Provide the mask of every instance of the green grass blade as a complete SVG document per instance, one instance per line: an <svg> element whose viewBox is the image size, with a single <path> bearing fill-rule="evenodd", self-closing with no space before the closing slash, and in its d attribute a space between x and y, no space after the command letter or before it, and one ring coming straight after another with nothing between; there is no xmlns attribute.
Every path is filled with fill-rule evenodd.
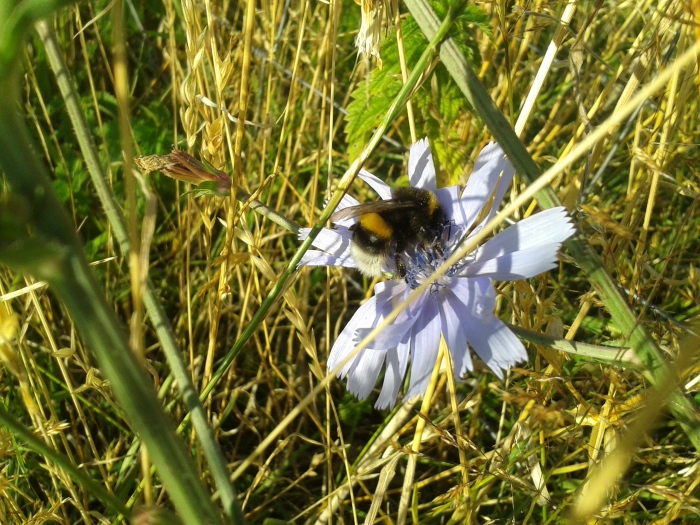
<svg viewBox="0 0 700 525"><path fill-rule="evenodd" d="M30 145L28 133L16 110L19 77L13 74L0 77L0 86L4 95L0 102L0 165L15 193L9 196L11 206L3 206L4 219L0 233L0 259L11 263L16 270L31 274L48 282L52 290L64 303L87 346L94 354L117 399L134 429L146 445L162 480L182 518L189 523L220 523L220 517L203 484L192 460L175 432L173 421L166 415L157 399L151 382L130 350L125 333L105 300L86 260L72 222L59 201L44 167L37 159ZM0 65L0 70L9 71L16 63L14 57L2 56L6 61ZM17 206L23 213L15 214Z"/></svg>
<svg viewBox="0 0 700 525"><path fill-rule="evenodd" d="M86 488L115 512L122 515L127 519L131 520L131 512L115 496L111 494L84 472L73 464L67 457L48 446L35 436L33 432L15 419L4 407L0 406L0 421L11 433L27 443L27 446L62 468L72 479Z"/></svg>
<svg viewBox="0 0 700 525"><path fill-rule="evenodd" d="M144 298L145 306L188 410L203 453L207 459L210 471L220 495L223 506L231 520L237 516L241 519L235 491L228 478L225 459L219 445L215 439L205 411L200 401L189 372L182 358L182 352L178 345L153 283L149 278L146 283ZM123 255L127 260L130 250L126 222L99 160L97 149L91 135L69 72L58 44L53 28L45 20L37 23L36 28L43 42L70 119L92 180Z"/></svg>

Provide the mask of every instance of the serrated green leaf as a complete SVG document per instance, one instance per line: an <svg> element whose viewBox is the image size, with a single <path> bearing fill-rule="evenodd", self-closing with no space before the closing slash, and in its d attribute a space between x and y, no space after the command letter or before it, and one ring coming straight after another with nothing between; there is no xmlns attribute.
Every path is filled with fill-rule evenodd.
<svg viewBox="0 0 700 525"><path fill-rule="evenodd" d="M417 127L430 137L433 145L436 163L444 169L445 180L438 180L442 184L448 184L459 175L464 164L464 158L458 145L461 134L458 129L461 116L470 109L460 90L442 65L438 63L430 77L413 96L413 101L418 110L416 116ZM395 36L383 42L381 52L383 69L373 69L368 81L360 83L351 96L353 101L347 106L346 127L349 156L355 157L383 116L402 86L397 42ZM480 61L477 44L472 36L477 27L491 37L489 18L478 6L468 6L455 24L452 35L468 61L478 67ZM409 16L402 23L403 42L406 59L409 69L416 61L429 43L413 18ZM437 13L447 13L447 3L433 3Z"/></svg>
<svg viewBox="0 0 700 525"><path fill-rule="evenodd" d="M366 142L368 136L378 124L402 86L400 63L395 35L390 39L385 40L382 45L381 53L383 65L383 69L375 69L371 72L369 82L361 82L351 96L354 100L347 106L348 112L346 130L350 156L354 156L358 153L352 148L358 148ZM413 19L409 17L402 24L403 39L406 61L409 66L417 61L428 43L424 36Z"/></svg>

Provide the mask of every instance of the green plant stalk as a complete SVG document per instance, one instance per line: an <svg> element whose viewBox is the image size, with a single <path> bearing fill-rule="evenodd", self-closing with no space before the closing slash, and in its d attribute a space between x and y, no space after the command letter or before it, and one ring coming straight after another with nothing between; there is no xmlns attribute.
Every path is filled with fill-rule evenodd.
<svg viewBox="0 0 700 525"><path fill-rule="evenodd" d="M292 258L274 286L213 375L211 380L203 390L201 399L205 399L213 389L246 343L266 316L272 305L286 288L288 279L295 271L302 257L311 246L312 242L327 222L364 163L374 150L384 134L406 103L437 51L440 44L465 5L467 0L458 0L449 10L444 20L415 65L411 73L387 111L384 117L360 155L350 166L340 181L338 187L317 222Z"/></svg>
<svg viewBox="0 0 700 525"><path fill-rule="evenodd" d="M120 406L125 412L132 427L146 445L163 483L180 515L186 523L221 523L220 518L190 456L175 433L173 421L166 415L156 397L152 382L142 369L128 345L126 335L116 319L86 261L72 221L58 199L44 166L38 161L30 144L29 135L16 110L19 89L18 60L14 56L13 64L1 63L0 69L10 73L0 78L0 137L0 164L14 192L1 208L5 220L0 235L0 259L19 271L31 274L48 282L53 292L62 300L86 345L94 354Z"/></svg>
<svg viewBox="0 0 700 525"><path fill-rule="evenodd" d="M0 0L0 78L8 78L13 72L16 59L22 51L22 44L24 43L26 34L34 21L49 16L60 7L72 4L74 0L26 0L22 1L14 0Z"/></svg>
<svg viewBox="0 0 700 525"><path fill-rule="evenodd" d="M611 315L614 323L628 338L629 343L646 367L645 377L656 384L665 376L667 366L657 345L645 328L636 319L612 278L604 268L598 256L582 236L578 235L565 242L565 246L586 276ZM441 47L439 56L469 102L499 143L519 173L531 183L543 174L506 119L495 104L452 40L448 39ZM683 393L678 390L673 394L669 409L681 425L696 449L700 451L700 418L697 409ZM436 32L440 22L427 0L405 0L406 5L429 40ZM543 209L562 205L552 188L548 187L536 194L536 199Z"/></svg>
<svg viewBox="0 0 700 525"><path fill-rule="evenodd" d="M218 515L183 444L175 434L173 424L158 402L150 380L138 363L128 345L125 333L119 326L110 307L106 303L83 255L69 218L58 200L41 164L36 159L28 143L28 136L14 110L14 103L0 102L0 133L4 138L0 143L0 163L17 194L10 195L15 202L20 201L27 210L27 223L18 225L18 230L25 230L26 236L2 244L0 259L20 271L29 273L48 282L52 290L63 302L87 346L94 354L115 396L133 428L146 445L163 482L181 516L188 523L220 523Z"/></svg>
<svg viewBox="0 0 700 525"><path fill-rule="evenodd" d="M229 479L229 473L226 467L227 463L211 428L206 414L182 357L182 352L177 343L171 328L171 322L165 314L152 281L148 278L145 284L144 303L184 402L191 416L192 425L198 438L202 452L207 460L211 474L220 496L222 505L227 516L235 523L242 523L243 519L234 488ZM41 21L36 24L36 29L43 43L62 96L88 170L122 253L127 260L130 252L126 222L102 167L96 147L88 126L70 75L51 24L45 21Z"/></svg>
<svg viewBox="0 0 700 525"><path fill-rule="evenodd" d="M131 520L131 511L112 494L107 491L104 487L97 483L82 470L78 468L65 456L38 439L32 431L20 423L0 405L0 422L14 435L25 441L31 449L57 465L73 479L87 489L116 513L124 516L127 520Z"/></svg>
<svg viewBox="0 0 700 525"><path fill-rule="evenodd" d="M559 351L568 353L573 356L584 357L590 359L594 359L605 363L632 368L643 371L645 367L633 350L624 347L606 346L595 345L573 341L561 338L557 338L507 323L506 323L510 330L514 332L518 337L532 343Z"/></svg>

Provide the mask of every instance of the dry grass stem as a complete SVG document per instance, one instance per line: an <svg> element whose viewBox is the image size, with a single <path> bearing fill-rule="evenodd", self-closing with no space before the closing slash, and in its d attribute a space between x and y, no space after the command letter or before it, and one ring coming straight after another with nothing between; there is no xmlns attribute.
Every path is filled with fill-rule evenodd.
<svg viewBox="0 0 700 525"><path fill-rule="evenodd" d="M21 106L42 158L85 243L85 250L112 306L126 326L139 307L130 297L147 275L155 285L195 385L203 390L236 343L242 348L203 403L248 523L501 523L694 523L699 509L697 454L675 418L648 416L668 385L651 392L640 360L568 253L562 252L558 268L528 281L498 283L497 316L521 329L530 357L500 381L475 357L475 370L456 382L447 351L424 399L402 400L391 413L373 409L378 390L358 401L326 367L329 350L358 307L372 294L372 283L350 270L301 268L287 284L260 326L246 342L239 340L298 248L297 228L313 225L366 142L351 126L377 128L375 111L414 68L416 44L404 5L366 2L165 2L125 5L123 62L111 59L116 30L110 16L100 16L110 2L85 2L56 14L55 26L104 168L124 209L128 192L118 122L119 100L127 97L130 108L129 140L144 178L136 178L129 207L138 223L136 274L132 280L86 170L38 39L26 47ZM458 36L475 55L475 69L545 175L527 188L517 176L499 216L455 257L475 249L489 235L538 210L531 197L544 184L554 189L644 325L671 361L680 363L672 381L697 403L700 368L691 346L680 344L700 312L699 175L698 2L585 3L563 0L555 3L478 3L484 17ZM44 285L1 269L0 352L5 409L45 443L128 504L173 508L105 381L62 306ZM363 168L392 183L405 179L409 143L428 134L442 180L462 184L490 135L452 85L443 64L437 63L400 114ZM53 462L30 451L5 429L0 434L3 523L119 523L119 518ZM151 319L134 316L145 366L163 405L178 423L188 418L181 392L167 365ZM205 482L214 487L210 469L188 423L182 434ZM377 198L367 187L355 183L348 192L362 202ZM355 43L361 26L363 51L371 60L358 59ZM351 103L367 99L363 114ZM357 337L358 353L371 340ZM393 322L389 315L375 332Z"/></svg>

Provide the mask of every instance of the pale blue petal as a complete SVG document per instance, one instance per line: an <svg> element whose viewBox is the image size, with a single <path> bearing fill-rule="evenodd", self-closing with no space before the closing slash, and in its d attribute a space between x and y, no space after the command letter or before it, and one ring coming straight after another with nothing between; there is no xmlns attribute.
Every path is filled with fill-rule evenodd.
<svg viewBox="0 0 700 525"><path fill-rule="evenodd" d="M471 323L473 330L468 337L469 343L479 356L499 378L503 378L502 370L506 370L513 365L527 360L527 353L523 345L520 341L503 322L492 314L489 319L482 319L481 324L477 325L473 322L467 323L468 328Z"/></svg>
<svg viewBox="0 0 700 525"><path fill-rule="evenodd" d="M377 325L383 317L382 312L390 311L394 298L404 293L405 284L394 282L378 283L375 289L375 296L362 305L345 328L332 348L328 361L328 368L332 369L337 366L351 353L355 350L358 340L358 333L368 330ZM386 350L364 349L339 371L338 377L347 376L347 389L361 399L366 398L372 390L382 369L387 354ZM401 367L400 361L396 356L396 350L392 348L390 358ZM403 357L404 374L407 357Z"/></svg>
<svg viewBox="0 0 700 525"><path fill-rule="evenodd" d="M335 211L339 211L345 208L355 206L359 204L359 201L350 195L345 193L342 198ZM324 202L324 209L327 208L330 198Z"/></svg>
<svg viewBox="0 0 700 525"><path fill-rule="evenodd" d="M412 187L435 191L437 187L436 173L428 140L427 137L413 144L410 149L408 163L408 170L409 182Z"/></svg>
<svg viewBox="0 0 700 525"><path fill-rule="evenodd" d="M354 360L354 367L348 372L347 389L360 399L364 399L368 397L372 390L376 382L383 365L385 358L386 351L365 349L361 353L363 358Z"/></svg>
<svg viewBox="0 0 700 525"><path fill-rule="evenodd" d="M358 217L353 217L351 218L346 218L341 220L333 221L331 223L337 227L345 228L343 229L348 230L358 221Z"/></svg>
<svg viewBox="0 0 700 525"><path fill-rule="evenodd" d="M356 206L360 204L358 200L350 195L345 193L342 198L335 211L339 211L345 208Z"/></svg>
<svg viewBox="0 0 700 525"><path fill-rule="evenodd" d="M489 213L487 215L480 224L482 226L489 222L496 214L503 198L511 183L515 173L515 169L508 159L504 155L499 161L496 169L502 172L501 176L496 189Z"/></svg>
<svg viewBox="0 0 700 525"><path fill-rule="evenodd" d="M562 242L575 233L575 228L571 223L564 208L559 207L544 211L517 223L496 235L477 250L474 261L464 268L460 276L467 277L479 275L502 280L515 280L535 276L556 266L557 254Z"/></svg>
<svg viewBox="0 0 700 525"><path fill-rule="evenodd" d="M459 186L451 186L449 187L441 188L435 191L436 196L446 215L446 219L449 221L453 220L454 216L459 213L461 217L462 210L460 204L459 190L460 190Z"/></svg>
<svg viewBox="0 0 700 525"><path fill-rule="evenodd" d="M308 228L302 227L303 228L299 228L298 235L298 240L302 241L306 239L308 236L312 228Z"/></svg>
<svg viewBox="0 0 700 525"><path fill-rule="evenodd" d="M514 168L505 156L500 146L496 142L491 142L481 151L475 163L474 168L467 182L461 198L462 215L453 217L459 226L463 226L467 229L471 228L477 217L482 211L498 184L497 190L489 212L489 218L494 215L514 175Z"/></svg>
<svg viewBox="0 0 700 525"><path fill-rule="evenodd" d="M474 278L470 279L459 279L460 283L454 287L455 296L460 298L468 293L474 298L470 303L470 314L463 317L468 342L477 354L499 378L503 378L503 370L516 363L527 360L527 353L521 342L508 328L505 324L493 314L496 294L490 280L486 278ZM468 287L468 292L463 289Z"/></svg>
<svg viewBox="0 0 700 525"><path fill-rule="evenodd" d="M382 389L374 406L378 409L391 408L395 405L399 391L403 383L409 358L411 338L410 333L405 335L405 340L395 348L387 350L386 355L386 369Z"/></svg>
<svg viewBox="0 0 700 525"><path fill-rule="evenodd" d="M359 201L353 197L347 194L345 194L341 200L334 213L336 213L346 208L353 207L359 205ZM357 223L357 218L350 218L337 221L332 221L334 225L340 226L344 228L350 228L356 221Z"/></svg>
<svg viewBox="0 0 700 525"><path fill-rule="evenodd" d="M334 255L330 255L322 251L314 250L308 250L302 257L298 266L333 266L351 268L357 268L356 264L349 253L339 257Z"/></svg>
<svg viewBox="0 0 700 525"><path fill-rule="evenodd" d="M464 294L458 298L450 288L445 288L442 293L443 300L440 303L442 333L452 358L455 379L460 380L469 371L473 370L473 366L467 342L467 338L462 320L465 317L469 315L469 308L463 303L467 303L471 300L469 294Z"/></svg>
<svg viewBox="0 0 700 525"><path fill-rule="evenodd" d="M327 361L327 366L329 370L333 370L356 348L355 339L355 333L358 327L365 326L371 326L376 319L377 315L377 297L376 295L360 306L336 340L332 348ZM338 377L344 377L352 367L354 361L361 359L363 351L362 351L342 367L338 373Z"/></svg>
<svg viewBox="0 0 700 525"><path fill-rule="evenodd" d="M575 229L564 207L556 207L538 213L516 223L499 233L483 245L479 257L490 258L506 253L510 253L527 248L556 243L561 243L575 233Z"/></svg>
<svg viewBox="0 0 700 525"><path fill-rule="evenodd" d="M333 229L323 228L316 237L312 243L314 247L333 255L340 256L350 253L350 243L353 233L346 228ZM307 239L310 229L306 228L302 228L299 232L299 240Z"/></svg>
<svg viewBox="0 0 700 525"><path fill-rule="evenodd" d="M397 318L389 325L387 326L369 343L368 348L379 349L387 349L395 347L405 337L406 333L410 331L417 319L424 315L423 310L423 305L429 292L425 292L417 298L415 302L398 314ZM383 307L378 313L379 314L378 325L398 305L400 300L411 292L405 282L401 281L396 283L405 290L402 294L397 294L393 301L386 302ZM357 343L369 334L371 329L358 329L357 334ZM398 291L397 287L394 291Z"/></svg>
<svg viewBox="0 0 700 525"><path fill-rule="evenodd" d="M397 288L396 283L390 282L375 286L375 295L361 305L345 327L333 345L327 363L328 370L334 370L356 347L357 329L370 328L375 327L380 317L380 312L384 309L387 302L391 303L392 299L397 293L401 293L401 288ZM338 374L339 377L344 377L353 366L353 363L360 359L366 350L362 350L357 356L344 366Z"/></svg>
<svg viewBox="0 0 700 525"><path fill-rule="evenodd" d="M379 282L375 285L373 290L375 295L380 295L388 293L393 297L402 294L406 294L406 284L401 281L390 280L388 281L383 281Z"/></svg>
<svg viewBox="0 0 700 525"><path fill-rule="evenodd" d="M369 172L363 169L361 169L359 173L359 177L365 182L372 187L382 200L391 199L391 188L383 181Z"/></svg>
<svg viewBox="0 0 700 525"><path fill-rule="evenodd" d="M435 365L438 353L441 329L437 300L433 299L425 302L421 316L412 329L411 374L409 389L406 395L407 400L424 393Z"/></svg>
<svg viewBox="0 0 700 525"><path fill-rule="evenodd" d="M485 166L495 161L499 161L504 156L504 152L498 143L494 141L491 141L481 150L475 162L472 170L472 174L480 172Z"/></svg>
<svg viewBox="0 0 700 525"><path fill-rule="evenodd" d="M382 329L378 335L367 345L368 348L384 350L395 347L398 343L413 326L417 318L413 317L401 322L394 322ZM363 340L370 332L371 328L357 329L357 343ZM386 309L391 312L391 306Z"/></svg>
<svg viewBox="0 0 700 525"><path fill-rule="evenodd" d="M461 272L459 276L466 277L478 276L492 278L498 280L518 280L533 277L551 269L557 266L557 254L561 245L561 243L541 246L521 250L515 253L510 253L488 260L480 260L472 263Z"/></svg>

